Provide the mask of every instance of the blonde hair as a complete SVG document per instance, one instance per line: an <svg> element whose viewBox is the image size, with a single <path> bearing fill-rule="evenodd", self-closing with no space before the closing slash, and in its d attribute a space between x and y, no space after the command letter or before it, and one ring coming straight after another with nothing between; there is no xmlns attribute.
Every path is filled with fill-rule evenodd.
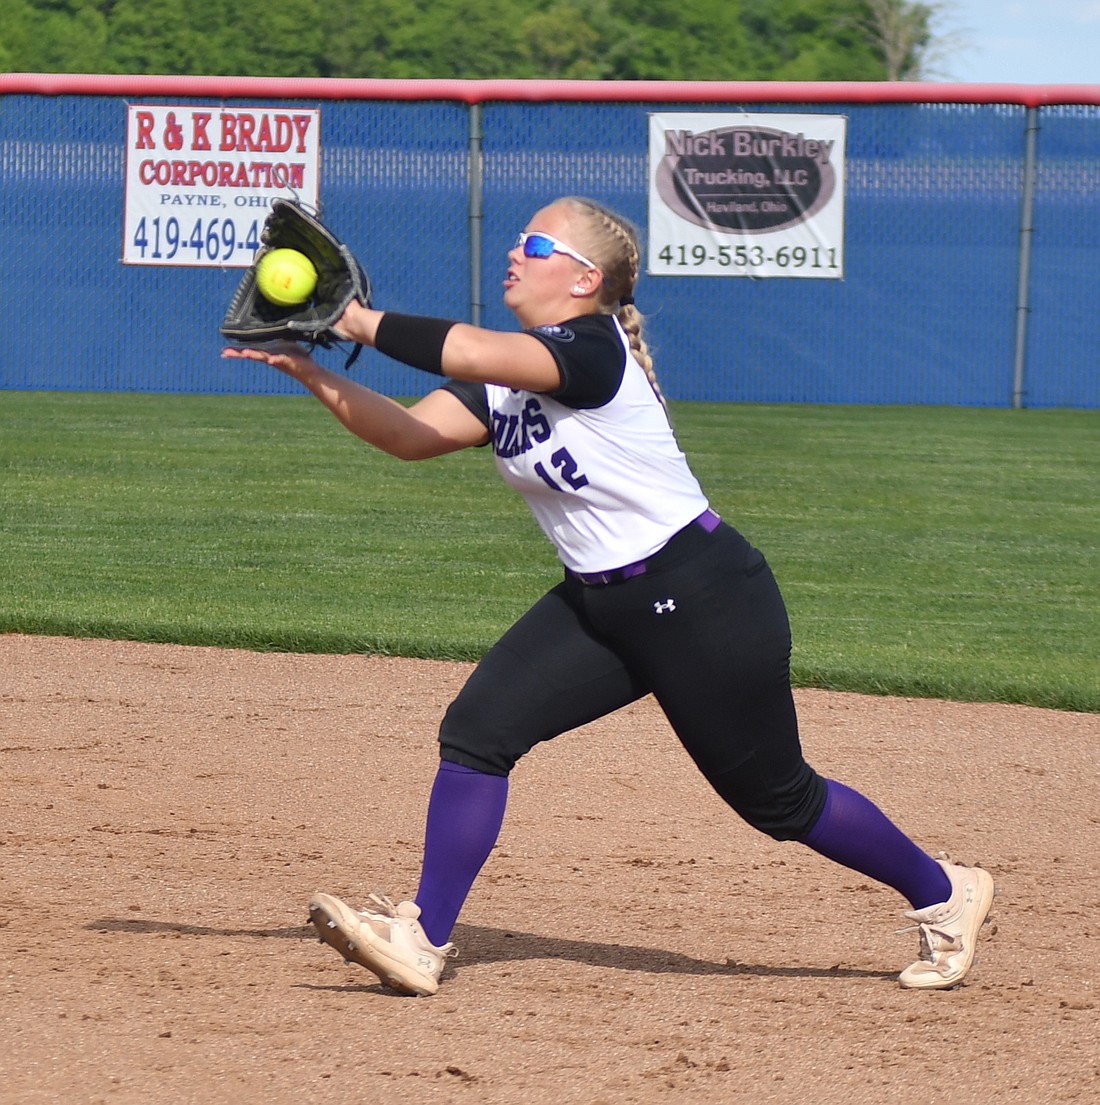
<svg viewBox="0 0 1100 1105"><path fill-rule="evenodd" d="M644 316L633 303L633 294L640 275L640 236L635 226L622 216L594 200L577 196L569 196L557 201L569 210L570 220L578 229L578 244L604 275L597 302L602 312L615 315L629 340L632 354L645 373L654 391L663 405L667 404L657 379L651 354L644 336Z"/></svg>

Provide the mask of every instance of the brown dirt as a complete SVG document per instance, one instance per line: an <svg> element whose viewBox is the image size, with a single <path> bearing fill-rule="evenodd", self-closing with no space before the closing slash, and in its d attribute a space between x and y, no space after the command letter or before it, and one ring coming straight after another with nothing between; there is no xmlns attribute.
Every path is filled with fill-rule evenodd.
<svg viewBox="0 0 1100 1105"><path fill-rule="evenodd" d="M426 796L436 762L435 725L469 666L360 656L306 656L3 635L0 639L0 763L5 774L0 909L0 1103L144 1104L452 1102L482 1105L601 1105L714 1102L871 1103L1096 1101L1100 1047L1097 993L1100 717L1024 708L799 692L806 753L818 768L866 791L923 845L991 868L1002 891L968 985L944 994L900 991L894 976L917 952L895 895L804 850L754 835L707 791L650 699L535 751L516 771L502 840L472 894L454 937L460 949L434 999L401 999L315 941L305 924L307 896L319 887L355 900L376 887L404 897L415 891Z"/></svg>

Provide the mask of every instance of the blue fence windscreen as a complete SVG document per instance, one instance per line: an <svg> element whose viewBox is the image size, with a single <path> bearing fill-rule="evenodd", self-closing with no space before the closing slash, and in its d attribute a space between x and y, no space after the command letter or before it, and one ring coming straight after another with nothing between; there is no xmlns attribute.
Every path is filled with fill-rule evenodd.
<svg viewBox="0 0 1100 1105"><path fill-rule="evenodd" d="M1028 110L1020 106L960 104L753 104L751 111L847 116L845 275L841 280L643 275L637 294L664 391L678 400L1006 406L1012 404L1020 292L1021 220ZM218 325L242 270L122 264L126 103L122 97L10 95L0 99L0 284L7 322L0 364L0 388L295 394L298 385L260 366L221 360ZM459 319L470 318L470 107L453 101L363 101L322 103L320 179L324 218L358 255L373 278L376 304L387 309ZM482 105L481 322L508 329L516 323L500 303L506 251L534 210L561 194L587 195L620 210L646 232L648 119L651 112L741 110L741 104L494 102ZM1100 108L1070 106L1040 110L1023 397L1026 406L1100 407ZM351 371L387 395L420 395L438 382L369 350ZM31 320L45 317L47 336L30 333ZM316 107L302 101L266 101L264 106ZM343 355L332 350L319 355L337 368ZM204 104L203 99L179 97L170 103Z"/></svg>

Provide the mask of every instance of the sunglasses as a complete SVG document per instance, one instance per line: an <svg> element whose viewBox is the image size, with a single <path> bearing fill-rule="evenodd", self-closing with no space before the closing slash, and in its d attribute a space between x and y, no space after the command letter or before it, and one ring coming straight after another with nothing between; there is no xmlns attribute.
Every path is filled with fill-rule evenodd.
<svg viewBox="0 0 1100 1105"><path fill-rule="evenodd" d="M524 256L530 258L548 258L555 252L567 255L589 268L599 268L594 263L556 238L544 233L519 233L514 248L522 248Z"/></svg>

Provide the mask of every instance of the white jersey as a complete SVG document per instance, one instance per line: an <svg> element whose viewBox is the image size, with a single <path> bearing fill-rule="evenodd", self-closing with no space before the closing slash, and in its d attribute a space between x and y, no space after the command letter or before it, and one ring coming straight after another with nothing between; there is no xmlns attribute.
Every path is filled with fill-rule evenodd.
<svg viewBox="0 0 1100 1105"><path fill-rule="evenodd" d="M488 426L498 470L523 496L566 567L585 574L610 570L648 557L705 510L709 504L677 443L663 406L642 369L630 353L628 339L616 319L606 315L593 315L529 331L550 349L562 370L563 386L552 395L484 384L484 406L477 402L472 386L454 382L448 385Z"/></svg>

